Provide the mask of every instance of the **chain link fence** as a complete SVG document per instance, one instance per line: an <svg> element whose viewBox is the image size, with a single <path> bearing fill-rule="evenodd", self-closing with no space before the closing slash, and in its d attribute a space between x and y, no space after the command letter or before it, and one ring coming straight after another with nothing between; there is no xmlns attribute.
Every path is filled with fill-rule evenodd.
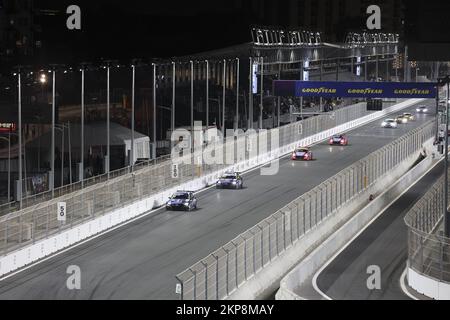
<svg viewBox="0 0 450 320"><path fill-rule="evenodd" d="M103 182L96 181L96 184L87 186L48 201L36 204L0 217L0 252L6 254L12 251L80 224L132 203L152 196L198 178L205 177L231 167L227 162L215 164L198 163L195 151L192 155L181 157L178 166L178 174L174 178L173 171L173 161L168 158L163 158L155 162L150 162L131 173L123 174ZM343 108L334 112L316 116L288 125L279 128L279 147L286 146L313 135L365 116L374 112L366 111L366 103L361 103ZM227 138L225 144L216 143L224 149L223 159L229 159L226 150L233 150L234 163L241 163L232 167L237 171L258 163L258 158L261 154L273 150L270 141L265 147L261 147L262 142L266 143L267 132L253 132L253 138L254 144L253 148L249 148L249 132L235 137ZM58 202L66 202L66 223L57 220L57 208ZM154 208L164 204L155 202ZM205 181L205 186L216 181Z"/></svg>
<svg viewBox="0 0 450 320"><path fill-rule="evenodd" d="M444 208L444 195L445 190L444 185L444 176L442 176L425 194L413 207L405 217L405 221L408 227L408 259L409 267L421 274L436 280L443 282L450 283L450 239L443 236L440 227L442 224Z"/></svg>
<svg viewBox="0 0 450 320"><path fill-rule="evenodd" d="M246 281L253 276L279 256L324 220L333 215L345 204L362 193L406 159L422 149L425 142L435 135L435 121L430 121L399 138L348 167L301 196L203 259L176 276L179 285L181 300L224 299L237 289ZM309 125L314 129L315 119L311 119Z"/></svg>

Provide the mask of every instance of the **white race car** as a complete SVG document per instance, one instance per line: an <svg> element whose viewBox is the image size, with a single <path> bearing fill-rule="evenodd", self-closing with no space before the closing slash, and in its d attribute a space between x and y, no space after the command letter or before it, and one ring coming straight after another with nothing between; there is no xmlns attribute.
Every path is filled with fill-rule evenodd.
<svg viewBox="0 0 450 320"><path fill-rule="evenodd" d="M398 125L396 120L392 119L387 119L382 122L381 127L386 128L397 128Z"/></svg>
<svg viewBox="0 0 450 320"><path fill-rule="evenodd" d="M419 113L424 113L428 112L428 108L425 106L418 106L420 107L416 108L416 112Z"/></svg>

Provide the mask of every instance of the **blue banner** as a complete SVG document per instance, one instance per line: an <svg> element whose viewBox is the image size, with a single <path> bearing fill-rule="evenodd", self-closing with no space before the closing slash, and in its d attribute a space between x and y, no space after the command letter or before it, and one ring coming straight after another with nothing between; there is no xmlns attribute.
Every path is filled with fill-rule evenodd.
<svg viewBox="0 0 450 320"><path fill-rule="evenodd" d="M318 97L331 98L335 97L348 98L435 98L437 94L436 83L414 83L392 82L355 82L321 81L307 81L285 80L275 80L273 85L275 96L310 97Z"/></svg>

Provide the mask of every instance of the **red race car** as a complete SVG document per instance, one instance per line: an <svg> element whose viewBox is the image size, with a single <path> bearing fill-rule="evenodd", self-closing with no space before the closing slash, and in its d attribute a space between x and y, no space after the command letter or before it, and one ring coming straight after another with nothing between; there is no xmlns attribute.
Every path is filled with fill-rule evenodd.
<svg viewBox="0 0 450 320"><path fill-rule="evenodd" d="M348 144L348 138L344 135L335 135L329 139L329 145L336 145L347 146Z"/></svg>
<svg viewBox="0 0 450 320"><path fill-rule="evenodd" d="M313 155L311 151L307 148L305 147L301 147L303 148L299 148L295 149L291 156L291 160L302 160L309 161L313 159Z"/></svg>

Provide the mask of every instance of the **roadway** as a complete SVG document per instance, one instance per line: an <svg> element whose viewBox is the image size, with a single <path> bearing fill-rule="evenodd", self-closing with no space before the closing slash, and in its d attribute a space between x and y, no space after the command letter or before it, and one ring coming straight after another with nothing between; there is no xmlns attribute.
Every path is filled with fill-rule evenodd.
<svg viewBox="0 0 450 320"><path fill-rule="evenodd" d="M444 164L440 162L398 199L356 238L318 275L316 283L318 288L331 299L346 300L396 300L411 299L401 290L400 279L406 266L407 254L407 227L404 221L404 217L410 208L423 196L442 174ZM368 278L367 267L373 265L379 266L381 271L381 289L369 290L366 283Z"/></svg>
<svg viewBox="0 0 450 320"><path fill-rule="evenodd" d="M291 162L288 156L280 159L279 173L274 176L261 176L258 169L244 175L244 190L218 190L211 188L198 193L199 210L191 213L175 212L166 212L163 208L137 220L84 243L29 268L19 273L0 281L0 299L177 299L175 292L175 275L182 271L273 213L277 210L346 167L434 117L433 107L430 113L418 116L417 120L396 129L382 129L378 120L356 129L348 133L350 144L346 147L331 147L324 143L317 145L312 148L316 160L311 162ZM69 276L66 272L69 265L79 266L81 271L81 290L67 290L66 281ZM427 103L432 106L435 102L431 100ZM412 111L416 108L412 107L406 110Z"/></svg>

